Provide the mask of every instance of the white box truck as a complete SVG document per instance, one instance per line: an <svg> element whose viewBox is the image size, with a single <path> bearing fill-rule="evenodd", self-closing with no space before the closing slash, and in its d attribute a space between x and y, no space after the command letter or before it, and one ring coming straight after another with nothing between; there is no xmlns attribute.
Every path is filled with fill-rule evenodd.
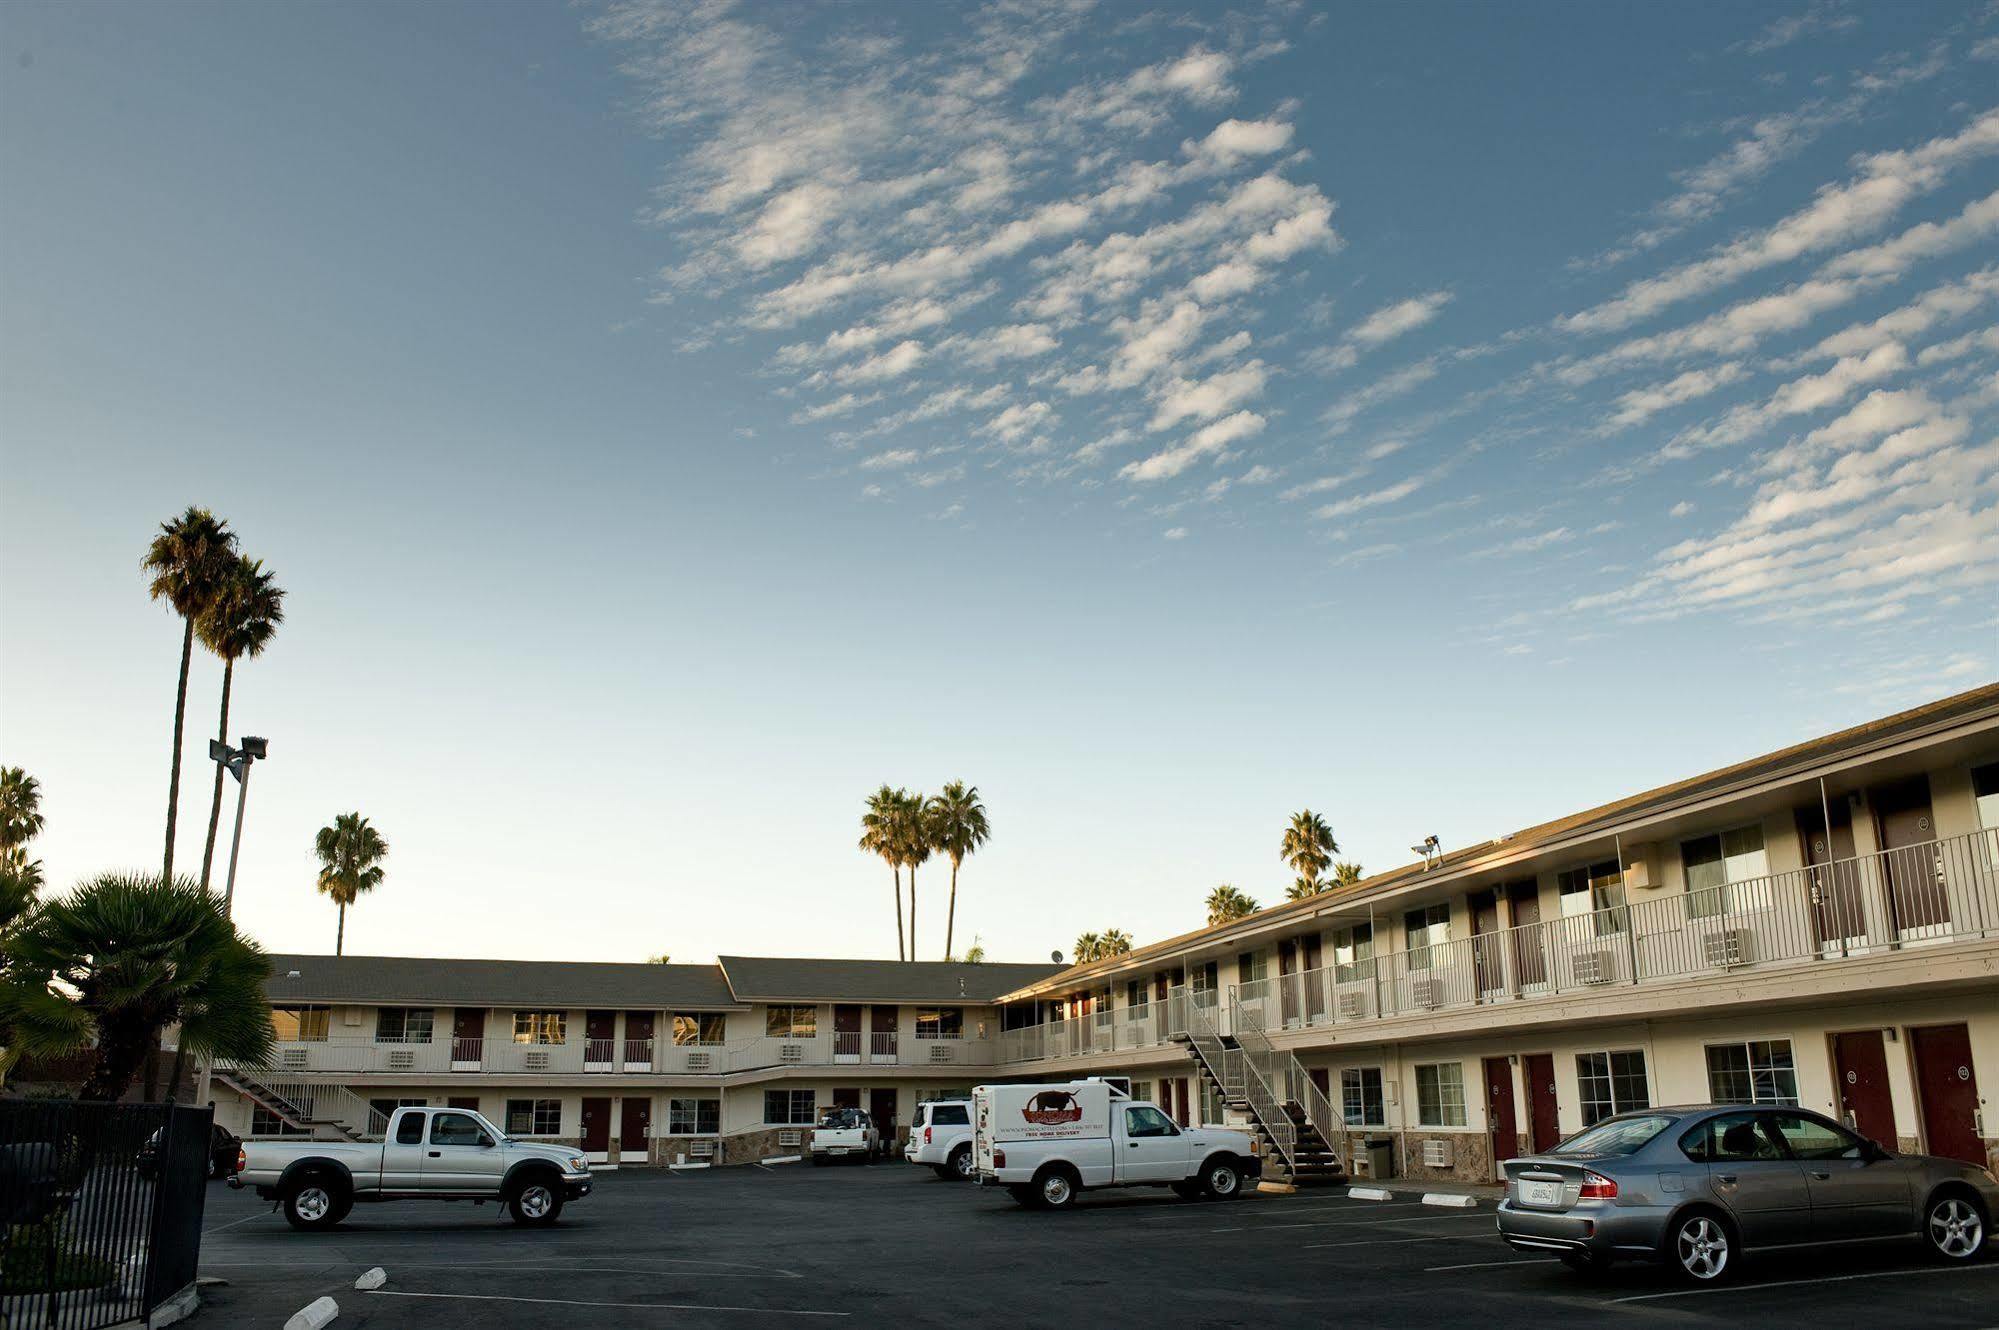
<svg viewBox="0 0 1999 1330"><path fill-rule="evenodd" d="M1247 1132L1213 1128L1181 1128L1158 1106L1131 1098L1104 1080L1086 1080L1066 1083L980 1086L973 1090L974 1151L980 1186L1005 1186L1020 1204L1038 1208L1063 1209L1074 1205L1081 1191L1108 1187L1167 1186L1185 1198L1234 1199L1261 1170L1253 1139Z"/></svg>

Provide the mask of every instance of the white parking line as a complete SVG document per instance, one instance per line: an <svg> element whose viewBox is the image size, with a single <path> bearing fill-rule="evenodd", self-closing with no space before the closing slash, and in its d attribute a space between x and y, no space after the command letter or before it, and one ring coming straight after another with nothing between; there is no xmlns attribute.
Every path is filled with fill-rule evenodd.
<svg viewBox="0 0 1999 1330"><path fill-rule="evenodd" d="M1544 1259L1512 1260L1457 1264L1426 1268L1424 1272L1429 1273L1473 1269L1537 1265L1561 1263L1557 1258Z"/></svg>
<svg viewBox="0 0 1999 1330"><path fill-rule="evenodd" d="M1414 1216L1381 1220L1374 1219L1313 1221L1284 1224L1259 1224L1207 1230L1212 1234L1251 1231L1264 1231L1332 1227L1370 1227L1384 1225L1478 1219L1494 1222L1492 1214L1484 1213L1449 1215L1427 1213Z"/></svg>
<svg viewBox="0 0 1999 1330"><path fill-rule="evenodd" d="M448 1300L492 1301L513 1303L615 1309L643 1309L716 1312L737 1312L750 1314L842 1318L850 1316L848 1312L702 1304L590 1301L496 1295L437 1293L379 1289L368 1292L368 1297L383 1296Z"/></svg>
<svg viewBox="0 0 1999 1330"><path fill-rule="evenodd" d="M1980 1271L1991 1272L1999 1269L1999 1265L1988 1262L1983 1264L1881 1271L1749 1284L1737 1284L1712 1288L1693 1288L1667 1292L1633 1295L1611 1300L1620 1303L1676 1298L1722 1292L1741 1294L1767 1289L1776 1289L1817 1284L1909 1276L1936 1275Z"/></svg>
<svg viewBox="0 0 1999 1330"><path fill-rule="evenodd" d="M1459 1235L1407 1235L1388 1238L1358 1240L1319 1244L1303 1244L1299 1250L1322 1250L1349 1247L1403 1243L1447 1241L1459 1242L1478 1241L1481 1236L1474 1234Z"/></svg>
<svg viewBox="0 0 1999 1330"><path fill-rule="evenodd" d="M258 1212L212 1229L204 1230L203 1236L207 1236L220 1233L256 1219L272 1217L270 1212Z"/></svg>

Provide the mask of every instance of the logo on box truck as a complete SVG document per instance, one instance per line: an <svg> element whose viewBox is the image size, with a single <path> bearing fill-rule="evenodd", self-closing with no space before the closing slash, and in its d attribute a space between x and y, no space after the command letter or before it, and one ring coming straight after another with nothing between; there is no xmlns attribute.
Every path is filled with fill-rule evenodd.
<svg viewBox="0 0 1999 1330"><path fill-rule="evenodd" d="M1073 1094L1066 1091L1046 1090L1035 1095L1022 1110L1022 1116L1027 1122L1044 1126L1057 1126L1080 1121L1083 1115L1082 1107Z"/></svg>

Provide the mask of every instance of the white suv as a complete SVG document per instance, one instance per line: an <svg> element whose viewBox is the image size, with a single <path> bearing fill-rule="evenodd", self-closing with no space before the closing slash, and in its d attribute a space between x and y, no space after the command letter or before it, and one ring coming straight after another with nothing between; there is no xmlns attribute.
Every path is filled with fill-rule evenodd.
<svg viewBox="0 0 1999 1330"><path fill-rule="evenodd" d="M909 1162L929 1166L944 1179L969 1181L975 1177L976 1167L973 1152L972 1103L967 1099L929 1101L917 1106L904 1156Z"/></svg>

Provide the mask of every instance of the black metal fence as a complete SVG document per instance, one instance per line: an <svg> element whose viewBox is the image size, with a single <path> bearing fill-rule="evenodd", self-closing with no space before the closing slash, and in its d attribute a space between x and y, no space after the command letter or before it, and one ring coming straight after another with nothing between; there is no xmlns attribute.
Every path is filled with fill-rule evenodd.
<svg viewBox="0 0 1999 1330"><path fill-rule="evenodd" d="M112 1104L63 1100L0 1100L0 1325L85 1330L145 1318L158 1306L195 1282L211 1137L212 1110L149 1104Z"/></svg>

